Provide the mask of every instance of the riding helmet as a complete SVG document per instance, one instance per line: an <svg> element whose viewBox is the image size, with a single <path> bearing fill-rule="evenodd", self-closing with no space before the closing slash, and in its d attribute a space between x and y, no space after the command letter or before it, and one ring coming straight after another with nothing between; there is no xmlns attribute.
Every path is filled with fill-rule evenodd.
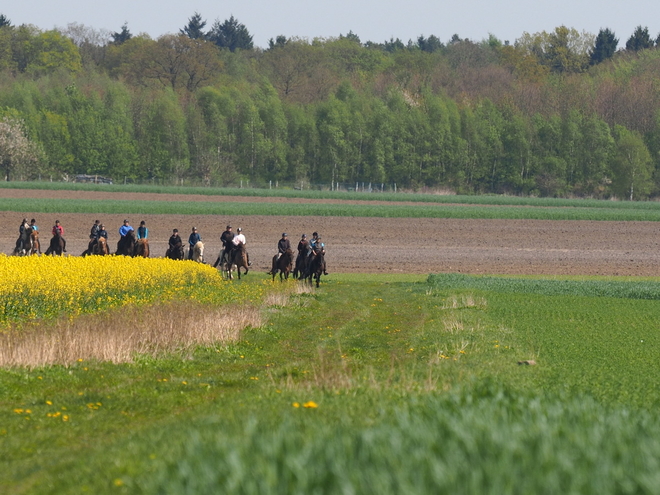
<svg viewBox="0 0 660 495"><path fill-rule="evenodd" d="M241 226L240 228L239 226L237 229L238 232L241 232L242 230Z"/></svg>

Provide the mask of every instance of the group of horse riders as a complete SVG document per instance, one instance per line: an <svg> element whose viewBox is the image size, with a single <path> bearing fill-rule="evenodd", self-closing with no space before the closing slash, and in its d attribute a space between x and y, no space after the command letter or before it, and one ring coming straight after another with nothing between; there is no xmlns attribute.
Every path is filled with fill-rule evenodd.
<svg viewBox="0 0 660 495"><path fill-rule="evenodd" d="M302 234L297 246L296 271L300 272L301 277L306 275L306 269L313 258L320 255L322 273L328 275L325 260L325 246L318 232L314 232L308 241L307 234ZM220 238L223 247L213 267L232 260L232 255L237 249L246 244L246 239L240 226L234 234L231 224L227 226ZM140 226L135 231L126 218L119 229L120 239L118 243L118 251L123 242L130 237L138 241L142 239L148 239L148 229L144 220L140 222ZM92 226L90 231L88 249L82 254L92 254L102 238L102 244L107 244L108 233L103 224L97 219ZM29 238L26 234L38 233L38 227L34 218L29 223L25 217L19 228L19 238L16 244L15 254L25 250ZM183 241L179 234L178 229L175 228L168 242L166 257L177 259L184 259ZM283 233L277 244L277 254L273 257L271 271L267 274L274 275L277 271L277 265L280 258L288 252L292 253L291 246L287 233ZM188 239L189 248L188 259L193 259L193 247L203 240L196 227L192 227L192 231ZM52 229L53 238L61 239L62 252L66 252L66 241L64 237L64 229L58 219ZM252 265L246 251L247 265Z"/></svg>
<svg viewBox="0 0 660 495"><path fill-rule="evenodd" d="M241 227L237 228L236 233L233 232L231 225L227 225L225 230L221 235L220 239L222 243L222 248L213 266L214 268L228 262L233 259L233 255L237 250L246 245L246 238ZM253 266L249 259L249 255L246 251L247 266Z"/></svg>
<svg viewBox="0 0 660 495"><path fill-rule="evenodd" d="M311 240L308 239L306 234L302 234L297 246L297 255L295 265L294 275L299 273L301 278L305 277L308 273L308 269L311 265L311 260L318 256L321 261L321 269L324 275L328 275L325 259L325 246L318 232L313 232ZM271 271L267 273L274 276L278 269L278 262L282 256L292 253L291 246L287 233L283 233L277 245L278 253L273 257Z"/></svg>

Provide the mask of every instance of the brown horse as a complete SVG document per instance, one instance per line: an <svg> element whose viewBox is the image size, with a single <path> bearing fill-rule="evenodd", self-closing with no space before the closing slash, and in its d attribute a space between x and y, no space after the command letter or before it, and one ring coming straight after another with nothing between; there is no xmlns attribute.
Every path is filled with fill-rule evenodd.
<svg viewBox="0 0 660 495"><path fill-rule="evenodd" d="M309 263L305 278L311 286L316 281L316 287L319 288L320 278L324 271L324 256L321 252L317 253L312 252L311 258L308 263Z"/></svg>
<svg viewBox="0 0 660 495"><path fill-rule="evenodd" d="M134 230L130 230L127 234L121 237L117 244L117 249L115 254L118 255L130 256L134 256L136 239Z"/></svg>
<svg viewBox="0 0 660 495"><path fill-rule="evenodd" d="M109 255L109 249L107 244L107 240L103 237L99 237L98 241L94 244L91 250L90 254L95 255Z"/></svg>
<svg viewBox="0 0 660 495"><path fill-rule="evenodd" d="M238 242L240 243L232 250L230 257L230 261L226 264L225 268L227 273L227 277L229 280L233 280L233 267L236 265L238 276L239 281L241 277L241 266L246 270L244 274L248 274L249 268L247 258L247 254L245 246L242 242Z"/></svg>
<svg viewBox="0 0 660 495"><path fill-rule="evenodd" d="M277 273L279 270L280 281L287 280L292 269L293 252L289 247L278 259L274 259L275 270L272 271L273 282Z"/></svg>
<svg viewBox="0 0 660 495"><path fill-rule="evenodd" d="M31 249L29 253L29 254L33 255L37 254L41 254L39 237L39 233L38 230L32 230L31 235L30 233Z"/></svg>
<svg viewBox="0 0 660 495"><path fill-rule="evenodd" d="M148 239L144 238L139 239L135 245L135 249L134 256L148 258L150 253Z"/></svg>
<svg viewBox="0 0 660 495"><path fill-rule="evenodd" d="M56 255L61 256L64 250L64 240L57 229L56 232L51 239L49 247L46 251L44 255Z"/></svg>

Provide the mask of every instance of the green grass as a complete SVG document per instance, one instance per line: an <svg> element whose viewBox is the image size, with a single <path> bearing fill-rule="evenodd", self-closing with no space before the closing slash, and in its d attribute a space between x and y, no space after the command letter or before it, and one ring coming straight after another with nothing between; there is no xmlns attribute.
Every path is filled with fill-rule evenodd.
<svg viewBox="0 0 660 495"><path fill-rule="evenodd" d="M656 493L660 461L660 423L655 412L660 404L660 390L657 386L660 300L636 297L660 281L627 279L549 280L441 275L432 277L357 274L330 276L317 292L295 296L287 305L264 308L267 323L261 328L247 330L239 343L228 347L200 348L189 356L170 355L123 365L83 362L71 367L0 371L0 484L11 493L396 493ZM47 417L65 407L70 419ZM535 359L536 366L518 366L517 361ZM262 283L258 275L241 283ZM311 400L319 407L302 407Z"/></svg>
<svg viewBox="0 0 660 495"><path fill-rule="evenodd" d="M119 200L29 199L29 211L41 213L96 213L119 214L248 215L319 216L354 217L410 218L501 219L577 220L626 221L660 221L660 208L650 209L642 207L634 209L613 207L609 208L578 207L570 208L469 205L436 205L420 204L416 205L386 204L373 205L333 204L260 203L238 202L198 202ZM0 199L0 211L16 211L16 199ZM645 206L651 203L634 203Z"/></svg>
<svg viewBox="0 0 660 495"><path fill-rule="evenodd" d="M0 188L15 189L90 191L171 194L187 194L217 196L274 197L315 199L335 199L373 201L434 203L441 204L485 205L500 206L524 206L560 208L593 208L635 210L660 210L660 202L651 201L639 202L584 199L540 198L497 195L446 195L422 193L370 193L321 190L267 189L226 187L199 187L116 184L112 185L54 182L0 182Z"/></svg>

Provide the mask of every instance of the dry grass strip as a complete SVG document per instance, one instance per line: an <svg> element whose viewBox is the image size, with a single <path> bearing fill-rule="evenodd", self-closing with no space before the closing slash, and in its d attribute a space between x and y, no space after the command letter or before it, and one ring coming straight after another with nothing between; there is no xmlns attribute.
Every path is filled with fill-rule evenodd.
<svg viewBox="0 0 660 495"><path fill-rule="evenodd" d="M258 327L263 324L259 308L251 307L231 307L216 308L186 303L173 303L140 308L127 308L106 314L82 316L72 321L61 320L52 324L32 324L22 328L16 328L0 333L0 367L12 367L16 366L35 367L56 364L70 365L80 359L92 359L116 363L131 362L136 354L153 356L167 352L185 351L199 345L213 345L230 343L238 340L243 329L247 327Z"/></svg>

